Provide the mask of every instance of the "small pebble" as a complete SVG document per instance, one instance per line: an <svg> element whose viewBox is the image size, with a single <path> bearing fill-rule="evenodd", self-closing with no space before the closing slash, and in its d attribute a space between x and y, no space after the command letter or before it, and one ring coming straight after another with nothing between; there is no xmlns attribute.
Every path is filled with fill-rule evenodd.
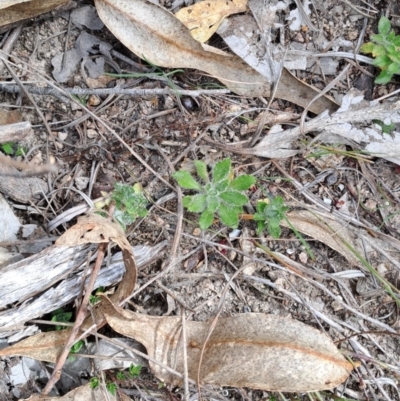
<svg viewBox="0 0 400 401"><path fill-rule="evenodd" d="M334 172L330 174L325 178L325 183L330 186L335 184L337 181L338 180L338 176L336 172Z"/></svg>
<svg viewBox="0 0 400 401"><path fill-rule="evenodd" d="M98 96L94 95L90 95L87 103L89 107L90 106L96 106L100 104L101 102L100 98Z"/></svg>
<svg viewBox="0 0 400 401"><path fill-rule="evenodd" d="M58 134L58 138L63 141L66 141L64 140L68 137L68 133L63 132L59 132Z"/></svg>
<svg viewBox="0 0 400 401"><path fill-rule="evenodd" d="M97 131L93 129L88 129L87 132L87 136L89 139L93 139L97 137L98 135Z"/></svg>
<svg viewBox="0 0 400 401"><path fill-rule="evenodd" d="M77 188L77 189L82 190L86 189L88 185L90 179L88 178L90 177L76 177L75 180L75 184Z"/></svg>

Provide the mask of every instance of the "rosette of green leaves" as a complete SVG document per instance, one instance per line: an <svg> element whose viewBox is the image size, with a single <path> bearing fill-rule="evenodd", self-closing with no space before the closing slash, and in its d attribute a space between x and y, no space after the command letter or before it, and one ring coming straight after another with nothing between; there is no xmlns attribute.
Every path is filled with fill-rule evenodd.
<svg viewBox="0 0 400 401"><path fill-rule="evenodd" d="M116 183L115 187L112 193L112 200L114 200L116 205L116 209L114 213L114 218L122 225L124 229L135 221L139 217L146 217L148 212L146 207L148 202L139 183L132 186L119 183Z"/></svg>
<svg viewBox="0 0 400 401"><path fill-rule="evenodd" d="M281 233L280 224L281 220L285 218L285 214L289 208L284 205L284 201L282 197L278 196L271 199L267 199L266 201L259 201L256 207L257 211L252 218L257 222L257 233L264 231L266 227L268 231L273 238L279 238Z"/></svg>
<svg viewBox="0 0 400 401"><path fill-rule="evenodd" d="M378 34L371 35L372 42L369 42L362 45L360 49L363 53L371 53L375 60L372 64L383 70L375 80L375 83L380 84L386 84L391 80L394 74L400 74L400 35L396 35L394 31L391 29L391 25L389 19L385 17L381 17L378 26Z"/></svg>
<svg viewBox="0 0 400 401"><path fill-rule="evenodd" d="M226 158L215 165L212 171L212 176L210 181L205 162L199 161L194 162L198 175L205 184L200 184L188 171L182 170L175 172L173 176L180 186L185 189L190 189L198 192L198 194L184 196L183 201L183 206L191 212L201 213L199 220L200 229L206 230L212 223L216 212L220 219L226 226L234 228L237 227L239 222L239 214L243 213L243 206L248 202L248 198L243 192L251 187L256 181L255 177L248 175L241 175L235 178L232 170L230 158Z"/></svg>

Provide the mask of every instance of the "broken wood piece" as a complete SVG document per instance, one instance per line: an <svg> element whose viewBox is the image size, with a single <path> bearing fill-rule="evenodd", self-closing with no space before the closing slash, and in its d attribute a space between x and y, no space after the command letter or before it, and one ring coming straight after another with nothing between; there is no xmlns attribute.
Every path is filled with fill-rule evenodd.
<svg viewBox="0 0 400 401"><path fill-rule="evenodd" d="M10 124L4 125L0 125L0 143L3 144L9 142L18 142L25 141L31 137L33 133L30 122L26 121Z"/></svg>
<svg viewBox="0 0 400 401"><path fill-rule="evenodd" d="M80 295L83 269L89 250L95 250L95 245L80 245L75 247L62 247L52 246L39 253L0 270L0 294L2 294L0 305L1 309L15 302L28 301L13 307L8 308L0 312L0 338L3 331L8 332L12 329L21 329L23 324L28 320L37 318L56 309L66 305ZM94 288L106 287L119 282L123 277L125 270L121 251L112 256L109 266L102 266ZM167 242L163 241L155 246L136 246L132 248L139 269L161 257ZM36 296L33 301L28 300Z"/></svg>

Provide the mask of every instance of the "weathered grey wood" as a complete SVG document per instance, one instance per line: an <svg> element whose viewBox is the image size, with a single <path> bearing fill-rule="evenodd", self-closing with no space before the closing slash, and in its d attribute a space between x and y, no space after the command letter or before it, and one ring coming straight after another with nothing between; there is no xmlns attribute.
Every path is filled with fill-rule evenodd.
<svg viewBox="0 0 400 401"><path fill-rule="evenodd" d="M33 134L31 124L27 121L23 121L25 122L13 123L15 124L0 125L0 142L1 144L9 142L17 143L28 140Z"/></svg>
<svg viewBox="0 0 400 401"><path fill-rule="evenodd" d="M11 301L4 302L3 292L7 291L8 299L15 299L15 294L19 294L20 298L27 300L22 304L0 312L0 338L2 332L8 333L12 330L20 330L26 321L37 318L56 309L66 305L79 296L83 272L82 270L89 251L94 245L75 247L50 247L38 254L0 270L0 296L3 306ZM118 283L123 277L125 271L121 251L112 257L109 266L102 267L94 288L102 286L107 286ZM132 248L139 268L161 257L163 248L167 245L165 241L153 247L145 246L136 246ZM11 288L7 288L3 279L3 270L6 270L5 275ZM29 298L47 289L44 293L32 300Z"/></svg>
<svg viewBox="0 0 400 401"><path fill-rule="evenodd" d="M21 303L30 298L47 289L70 274L86 261L87 255L90 249L94 252L96 245L81 245L74 247L61 247L51 246L38 253L20 261L1 268L0 271L0 310L7 305L17 302Z"/></svg>

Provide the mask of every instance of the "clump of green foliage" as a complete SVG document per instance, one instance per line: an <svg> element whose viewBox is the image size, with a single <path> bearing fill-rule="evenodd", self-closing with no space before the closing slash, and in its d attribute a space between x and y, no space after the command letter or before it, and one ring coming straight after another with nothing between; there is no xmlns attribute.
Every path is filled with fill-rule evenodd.
<svg viewBox="0 0 400 401"><path fill-rule="evenodd" d="M11 142L6 142L8 143L1 144L0 147L1 150L4 154L9 155L22 156L26 154L27 150L28 149L19 145L15 145L15 144Z"/></svg>
<svg viewBox="0 0 400 401"><path fill-rule="evenodd" d="M121 370L117 372L116 376L115 376L117 380L122 381L139 377L142 367L141 365L133 365L132 363L126 372ZM106 387L107 391L113 395L115 395L118 388L118 386L114 381L110 381L106 383ZM94 389L98 387L100 383L100 379L96 376L95 376L90 379L90 388Z"/></svg>
<svg viewBox="0 0 400 401"><path fill-rule="evenodd" d="M146 207L147 207L148 202L139 183L132 186L117 183L112 193L112 200L114 200L116 205L116 209L114 213L114 218L122 225L124 229L135 221L139 217L146 217L148 212Z"/></svg>
<svg viewBox="0 0 400 401"><path fill-rule="evenodd" d="M282 197L278 196L271 199L263 200L258 202L256 208L257 212L254 214L253 218L257 223L257 233L259 234L267 228L268 231L273 238L279 238L281 233L280 222L285 218L285 214L290 209L284 205L284 201Z"/></svg>
<svg viewBox="0 0 400 401"><path fill-rule="evenodd" d="M220 219L226 226L234 228L238 226L239 220L239 214L243 213L243 206L249 201L247 196L243 192L255 184L256 180L252 175L241 175L235 178L231 165L231 161L229 157L215 164L212 172L210 180L206 164L198 160L194 162L196 167L197 173L203 183L199 183L187 170L181 170L176 172L172 175L182 188L197 191L199 194L183 196L183 206L191 212L201 213L199 220L200 228L204 230L211 226L214 218L214 214L217 213Z"/></svg>
<svg viewBox="0 0 400 401"><path fill-rule="evenodd" d="M391 29L391 25L389 19L385 17L381 17L378 26L378 34L371 35L371 41L362 45L360 49L363 53L370 54L375 58L373 64L382 70L378 77L375 79L375 83L380 84L385 84L389 82L395 74L400 74L400 35L396 35L394 31Z"/></svg>

